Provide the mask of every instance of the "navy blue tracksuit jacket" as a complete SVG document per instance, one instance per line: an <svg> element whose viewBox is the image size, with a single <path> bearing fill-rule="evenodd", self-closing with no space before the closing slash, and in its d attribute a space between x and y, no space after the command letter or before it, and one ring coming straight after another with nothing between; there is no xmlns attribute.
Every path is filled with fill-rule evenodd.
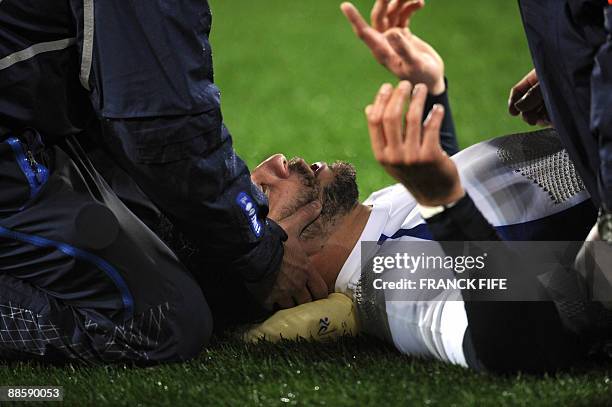
<svg viewBox="0 0 612 407"><path fill-rule="evenodd" d="M519 0L522 17L533 60L543 92L546 105L552 121L564 145L582 177L596 205L603 205L612 211L612 7L607 0Z"/></svg>
<svg viewBox="0 0 612 407"><path fill-rule="evenodd" d="M286 237L282 229L266 218L268 208L265 196L251 183L248 169L234 151L230 134L223 123L220 107L220 93L213 81L212 53L208 38L211 28L211 12L206 0L161 1L157 0L0 0L0 142L28 127L35 129L48 147L72 135L81 139L95 136L115 161L133 178L146 194L178 227L209 252L209 267L220 273L235 272L243 282L256 284L279 269L283 254L282 242Z"/></svg>

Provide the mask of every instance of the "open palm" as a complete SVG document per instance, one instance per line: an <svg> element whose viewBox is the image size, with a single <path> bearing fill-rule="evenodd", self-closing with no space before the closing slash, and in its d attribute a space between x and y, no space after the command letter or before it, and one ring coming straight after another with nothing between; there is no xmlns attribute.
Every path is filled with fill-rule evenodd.
<svg viewBox="0 0 612 407"><path fill-rule="evenodd" d="M424 83L432 94L441 94L445 90L444 77L444 64L442 59L436 51L428 44L412 33L409 27L412 14L424 6L423 0L377 0L371 14L371 26L366 22L352 3L343 3L341 7L356 33L370 49L376 60L400 79L410 81L414 83Z"/></svg>

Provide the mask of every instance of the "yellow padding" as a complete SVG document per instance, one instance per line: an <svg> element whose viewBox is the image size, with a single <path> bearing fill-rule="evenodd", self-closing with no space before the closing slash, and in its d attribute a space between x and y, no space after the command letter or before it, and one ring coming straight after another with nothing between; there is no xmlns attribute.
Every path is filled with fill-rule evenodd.
<svg viewBox="0 0 612 407"><path fill-rule="evenodd" d="M345 295L337 293L331 293L328 298L300 305L293 308L279 311L262 323L252 327L243 335L243 340L247 342L255 342L262 340L276 342L282 339L295 340L300 338L317 341L325 341L334 340L342 336L354 336L358 334L358 325L354 305L351 299Z"/></svg>

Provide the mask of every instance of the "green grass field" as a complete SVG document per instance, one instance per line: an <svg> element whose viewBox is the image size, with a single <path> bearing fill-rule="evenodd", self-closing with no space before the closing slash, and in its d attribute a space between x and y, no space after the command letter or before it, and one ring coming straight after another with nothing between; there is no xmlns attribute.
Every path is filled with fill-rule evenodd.
<svg viewBox="0 0 612 407"><path fill-rule="evenodd" d="M348 339L336 344L289 343L280 345L244 345L232 339L218 338L198 359L189 363L143 369L127 367L45 367L24 363L0 367L0 385L64 385L67 405L195 405L386 405L525 406L612 405L612 365L571 372L552 377L513 376L496 377L403 356L385 344L368 338ZM223 93L223 112L239 153L251 167L274 152L303 156L307 161L346 159L357 166L362 198L391 182L371 157L363 110L383 81L394 81L355 38L334 0L258 0L210 0L214 12L213 39L217 81ZM494 136L527 129L519 121L506 115L507 90L531 67L515 1L489 0L458 1L432 0L413 22L413 31L432 44L445 59L456 124L462 148ZM370 0L358 1L361 11L369 12Z"/></svg>
<svg viewBox="0 0 612 407"><path fill-rule="evenodd" d="M372 158L363 110L370 103L381 84L385 82L397 83L396 79L374 61L367 48L356 39L339 8L340 1L330 0L287 1L279 0L212 2L214 18L212 39L215 59L216 79L222 91L224 117L235 138L236 149L251 167L273 153L282 152L289 156L300 155L309 162L320 160L348 160L356 165L363 199L373 191L392 182ZM451 100L461 146L465 147L484 139L526 129L520 122L506 113L506 104L510 87L530 69L530 59L516 3L512 1L488 0L473 0L468 2L433 0L413 20L413 31L434 46L445 60ZM354 2L368 16L373 0Z"/></svg>
<svg viewBox="0 0 612 407"><path fill-rule="evenodd" d="M245 345L233 341L219 340L203 353L199 359L188 363L145 369L118 367L80 368L41 368L26 364L0 368L0 382L4 384L40 384L64 386L67 404L78 406L94 405L175 406L226 405L230 406L257 405L396 406L552 406L609 406L612 399L610 370L578 371L545 378L525 376L499 377L473 373L462 368L444 365L436 362L416 360L399 354L393 349L382 343L361 338L328 345L300 343Z"/></svg>

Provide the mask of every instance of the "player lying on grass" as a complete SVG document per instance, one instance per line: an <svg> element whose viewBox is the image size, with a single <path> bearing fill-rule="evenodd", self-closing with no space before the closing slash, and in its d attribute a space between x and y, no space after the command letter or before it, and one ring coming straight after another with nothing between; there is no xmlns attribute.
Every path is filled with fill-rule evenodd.
<svg viewBox="0 0 612 407"><path fill-rule="evenodd" d="M322 216L301 233L304 246L334 294L327 299L280 312L247 333L246 340L310 337L321 339L360 332L376 336L391 343L401 352L479 369L540 371L566 366L582 358L585 348L577 337L563 329L553 303L463 303L461 290L422 291L409 301L391 301L385 298L388 292L372 289L372 268L362 267L362 256L368 259L385 252L385 244L391 241L452 240L556 240L579 241L585 238L596 215L584 186L552 130L501 137L477 144L449 158L441 147L441 134L454 136L447 98L437 98L444 103L427 110L433 97L422 83L443 84L443 64L432 48L406 30L393 30L384 35L366 25L352 5L344 4L343 9L362 38L374 49L385 49L392 54L382 59L388 63L395 58L404 71L397 76L421 82L414 87L404 80L395 89L387 83L381 87L374 101L366 110L372 147L376 158L392 176L401 182L374 193L361 204L358 200L355 169L347 163L309 165L299 158L288 161L281 155L272 156L255 169L251 177L283 212L279 218L289 215L304 202L319 196L323 203ZM370 253L362 253L361 242L379 242ZM378 2L373 13L374 21L392 21L389 17L378 19L382 2ZM439 214L439 205L455 205ZM403 114L410 99L408 114ZM404 50L402 56L393 50Z"/></svg>
<svg viewBox="0 0 612 407"><path fill-rule="evenodd" d="M330 287L336 293L329 298L280 312L247 334L249 341L264 337L272 340L298 336L322 339L340 334L361 332L377 336L392 343L403 353L479 368L478 350L469 339L469 308L463 305L461 290L423 291L409 301L386 301L386 291L372 289L372 268L362 267L362 254L370 258L385 253L385 243L392 241L418 241L432 238L432 225L437 215L425 221L428 209L417 202L435 204L443 196L457 202L458 209L464 211L472 201L500 235L509 240L560 240L577 241L584 239L596 214L588 195L552 130L498 138L475 145L453 156L447 164L451 172L455 167L461 180L456 191L448 195L431 168L427 169L428 192L417 199L400 183L374 193L362 203L358 202L354 168L346 163L308 165L298 158L287 162L282 155L273 156L253 171L253 178L269 196L270 201L283 201L284 215L288 215L303 202L317 195L323 200L323 215L301 233L304 247ZM369 111L370 125L399 132L402 128L402 110L413 87L403 81L396 89L384 85ZM446 158L437 144L443 107L436 107L424 125L424 133L404 134L406 142L420 136ZM426 96L425 86L417 86L410 106L408 122L415 123L420 119ZM558 174L566 174L576 179L570 190L553 187ZM532 337L527 327L513 327L511 341ZM538 321L553 335L560 335L555 319ZM378 242L377 251L362 253L361 242ZM395 164L390 172L399 178L408 167ZM522 159L525 145L536 144L526 160ZM535 368L547 368L546 362L532 356ZM437 269L430 273L420 272L422 278L439 278ZM481 215L473 210L466 219L466 223ZM487 346L497 349L501 344L492 339ZM503 350L509 356L518 351L518 347ZM498 303L485 303L486 308L495 310ZM540 169L534 179L528 171L534 168ZM563 346L564 352L575 352L574 348ZM491 329L499 324L490 322ZM533 343L534 351L541 348ZM493 314L479 318L497 317Z"/></svg>

